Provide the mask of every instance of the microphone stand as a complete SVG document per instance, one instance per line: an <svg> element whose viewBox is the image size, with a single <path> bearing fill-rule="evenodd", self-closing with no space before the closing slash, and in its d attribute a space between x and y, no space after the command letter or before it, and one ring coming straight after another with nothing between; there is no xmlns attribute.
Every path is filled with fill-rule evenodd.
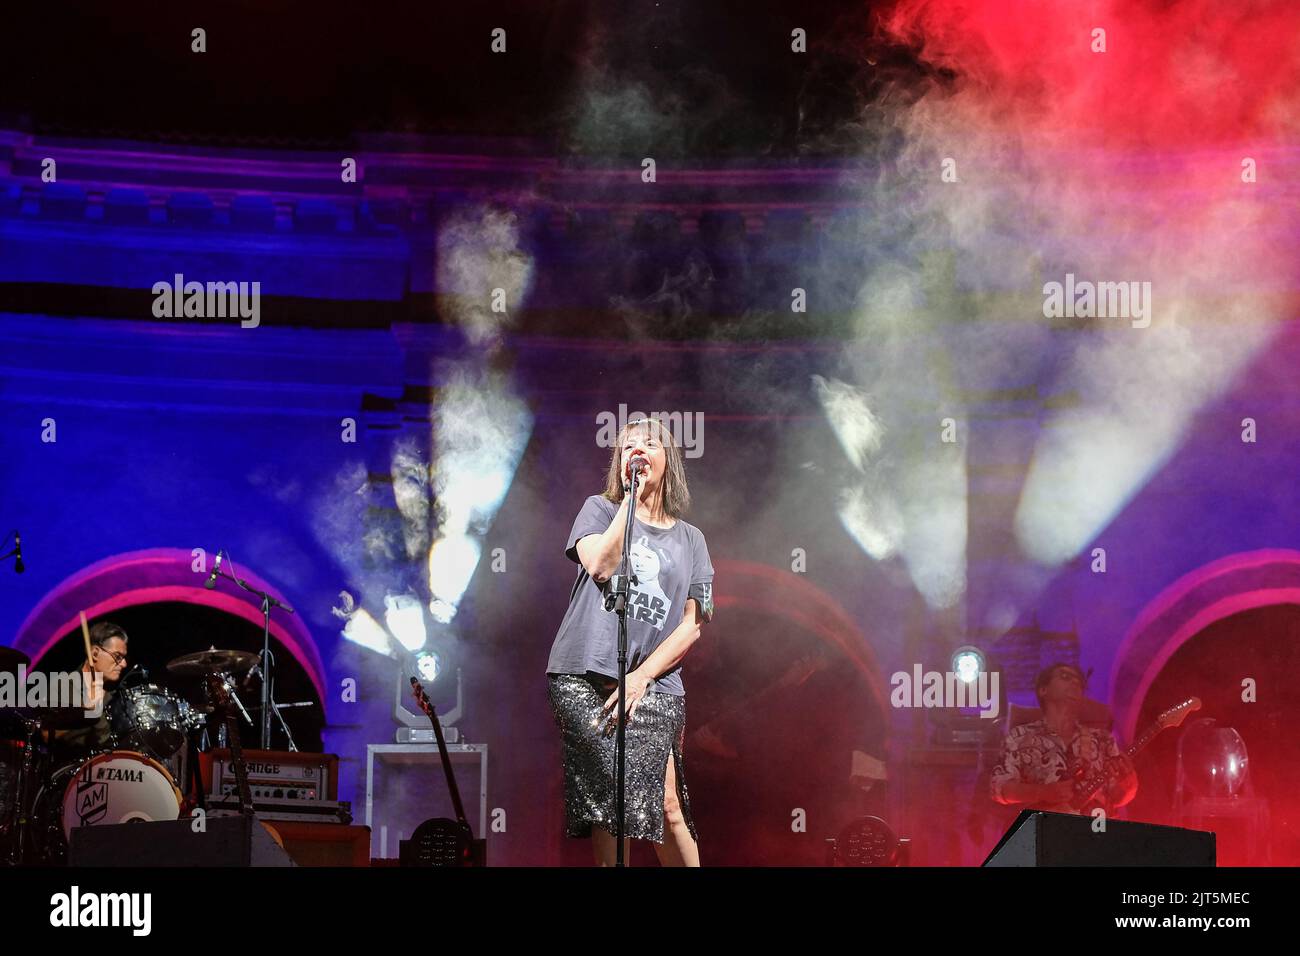
<svg viewBox="0 0 1300 956"><path fill-rule="evenodd" d="M0 560L4 560L14 556L15 564L14 569L16 573L22 573L25 569L25 565L22 558L20 538L16 529L11 536L15 542L14 548L0 556Z"/></svg>
<svg viewBox="0 0 1300 956"><path fill-rule="evenodd" d="M291 607L273 597L267 592L254 588L242 580L216 567L212 575L230 580L242 589L260 598L264 621L263 645L260 664L262 675L262 681L260 701L261 705L261 721L260 748L265 751L270 749L273 688L273 674L269 629L270 615L272 607L279 607L291 614L295 613Z"/></svg>
<svg viewBox="0 0 1300 956"><path fill-rule="evenodd" d="M627 489L628 508L624 533L620 573L611 577L611 586L606 597L606 608L612 607L618 618L618 694L615 748L616 791L616 867L624 867L625 789L625 726L627 655L628 647L627 624L627 606L630 584L637 583L631 571L630 550L633 534L640 469L632 469L630 483Z"/></svg>
<svg viewBox="0 0 1300 956"><path fill-rule="evenodd" d="M303 706L313 706L313 702L306 701L284 704L277 704L272 695L270 706L283 731L288 743L289 752L298 752L299 750L289 727L282 713L282 709ZM260 665L255 665L249 676L251 677L254 672L263 677L260 669ZM239 703L238 698L231 689L232 699ZM251 724L251 717L248 722Z"/></svg>

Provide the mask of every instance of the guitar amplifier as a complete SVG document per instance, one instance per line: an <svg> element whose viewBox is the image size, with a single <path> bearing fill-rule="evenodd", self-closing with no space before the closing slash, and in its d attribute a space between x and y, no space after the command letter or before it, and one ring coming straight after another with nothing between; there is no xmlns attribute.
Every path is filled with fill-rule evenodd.
<svg viewBox="0 0 1300 956"><path fill-rule="evenodd" d="M256 805L266 801L288 801L292 803L325 802L337 800L338 755L295 752L268 751L243 749L251 794ZM239 791L229 749L215 749L199 755L204 789L214 799L234 797L237 805Z"/></svg>

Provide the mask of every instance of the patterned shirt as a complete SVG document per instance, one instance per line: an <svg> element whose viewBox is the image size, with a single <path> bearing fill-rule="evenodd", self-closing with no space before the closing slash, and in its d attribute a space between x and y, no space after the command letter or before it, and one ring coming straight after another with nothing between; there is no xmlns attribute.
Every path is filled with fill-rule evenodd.
<svg viewBox="0 0 1300 956"><path fill-rule="evenodd" d="M1043 718L1017 726L1006 736L998 765L994 768L990 781L991 796L996 802L1005 803L1003 788L1008 783L1050 784L1071 778L1074 769L1082 765L1088 775L1101 769L1107 759L1119 755L1119 749L1113 737L1105 730L1077 723L1073 737L1068 743L1047 725ZM1067 805L1043 806L1042 808L1064 812L1077 812Z"/></svg>

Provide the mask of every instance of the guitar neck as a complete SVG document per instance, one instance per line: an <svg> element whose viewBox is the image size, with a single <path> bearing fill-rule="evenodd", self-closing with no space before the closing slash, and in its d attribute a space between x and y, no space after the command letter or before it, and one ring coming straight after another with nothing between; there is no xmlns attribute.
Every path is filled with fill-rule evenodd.
<svg viewBox="0 0 1300 956"><path fill-rule="evenodd" d="M468 830L472 832L466 817L444 737L440 724L431 706L430 715L435 734L457 821Z"/></svg>
<svg viewBox="0 0 1300 956"><path fill-rule="evenodd" d="M1124 751L1124 756L1130 758L1134 757L1149 745L1165 728L1161 723L1156 722L1147 727L1141 736L1139 736L1131 746Z"/></svg>
<svg viewBox="0 0 1300 956"><path fill-rule="evenodd" d="M252 815L254 811L253 799L248 779L247 768L244 760L238 720L235 715L227 713L224 718L227 731L232 763L239 792L242 813L246 815Z"/></svg>
<svg viewBox="0 0 1300 956"><path fill-rule="evenodd" d="M443 732L435 709L419 681L412 675L410 681L413 692L421 709L430 720L434 730L457 821L472 838L472 829L467 820L454 774Z"/></svg>
<svg viewBox="0 0 1300 956"><path fill-rule="evenodd" d="M1102 767L1080 780L1076 786L1074 805L1078 805L1094 795L1106 779L1106 767L1118 758L1111 757L1103 760ZM1166 728L1159 720L1147 727L1131 746L1124 750L1121 756L1131 760L1147 746Z"/></svg>
<svg viewBox="0 0 1300 956"><path fill-rule="evenodd" d="M208 674L205 679L205 686L207 694L227 732L228 742L239 795L242 813L247 816L254 815L254 805L243 755L238 718L234 711L229 691L218 674Z"/></svg>

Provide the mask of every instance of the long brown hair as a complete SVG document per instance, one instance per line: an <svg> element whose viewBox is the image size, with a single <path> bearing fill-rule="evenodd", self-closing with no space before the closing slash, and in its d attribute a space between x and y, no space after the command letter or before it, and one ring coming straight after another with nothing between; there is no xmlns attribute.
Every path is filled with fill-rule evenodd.
<svg viewBox="0 0 1300 956"><path fill-rule="evenodd" d="M615 441L610 459L603 496L617 504L622 502L624 495L621 452L629 434L638 430L645 431L648 436L657 438L665 450L666 470L661 482L662 506L665 514L675 519L684 516L689 509L690 499L682 452L670 430L655 418L633 420L626 423Z"/></svg>

